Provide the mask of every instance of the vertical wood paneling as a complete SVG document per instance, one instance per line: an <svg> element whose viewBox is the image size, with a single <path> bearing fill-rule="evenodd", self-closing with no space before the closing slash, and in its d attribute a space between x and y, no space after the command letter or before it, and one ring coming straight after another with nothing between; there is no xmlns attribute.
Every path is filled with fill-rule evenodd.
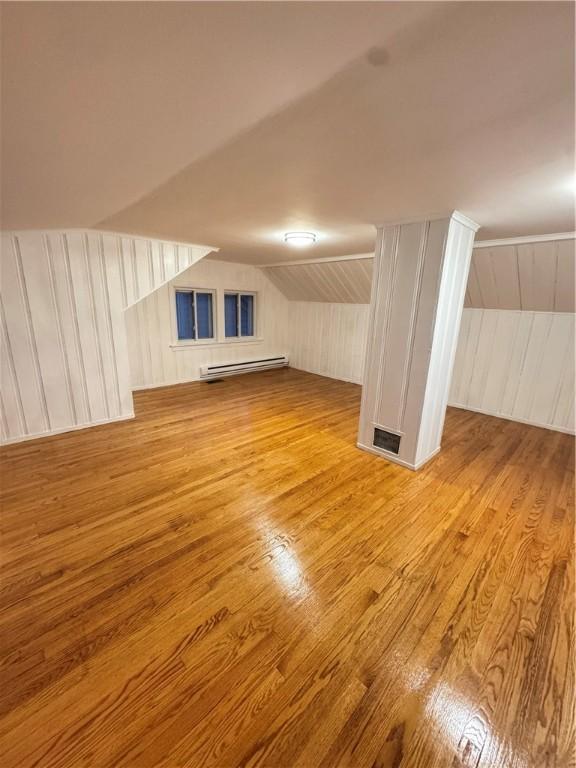
<svg viewBox="0 0 576 768"><path fill-rule="evenodd" d="M177 274L176 249L174 245L170 243L161 243L161 255L165 266L164 269L166 280L170 280Z"/></svg>
<svg viewBox="0 0 576 768"><path fill-rule="evenodd" d="M459 338L451 384L451 397L458 399L462 396L465 390L465 385L463 380L464 376L464 370L465 366L462 364L458 364L461 356L468 347L468 342L471 330L470 328L473 313L463 312L459 334Z"/></svg>
<svg viewBox="0 0 576 768"><path fill-rule="evenodd" d="M419 466L440 448L458 339L465 293L475 231L453 218L450 223L445 247L442 268L439 274L440 283L437 305L433 293L423 287L419 310L426 318L435 313L434 329L416 336L413 368L410 374L413 381L417 381L426 364L428 343L432 343L425 394L423 403L420 431L416 456L416 462ZM426 270L433 266L433 258L426 259ZM439 244L432 252L442 252Z"/></svg>
<svg viewBox="0 0 576 768"><path fill-rule="evenodd" d="M35 369L42 393L42 404L46 411L46 421L50 429L60 429L73 421L74 417L68 383L66 366L59 331L55 300L45 238L23 233L16 238L22 272L22 278L25 288L32 340L31 350Z"/></svg>
<svg viewBox="0 0 576 768"><path fill-rule="evenodd" d="M74 394L74 381L72 371L72 363L67 342L67 330L64 324L67 300L66 291L61 289L66 287L65 277L62 276L56 265L61 265L63 261L61 254L57 251L58 256L55 260L53 245L47 234L44 239L49 270L51 295L56 317L56 328L58 336L58 340L64 364L66 385L66 393L73 423L78 423L78 417Z"/></svg>
<svg viewBox="0 0 576 768"><path fill-rule="evenodd" d="M50 429L41 384L38 380L38 370L30 320L24 288L22 271L19 267L16 237L2 234L2 298L5 316L6 333L12 355L13 369L25 419L26 433L44 432Z"/></svg>
<svg viewBox="0 0 576 768"><path fill-rule="evenodd" d="M483 327L484 335L488 342L488 346L484 343L483 355L492 356L493 362L489 376L487 367L483 373L483 383L480 400L482 410L493 411L503 399L507 381L510 375L511 363L513 356L510 351L514 346L519 320L519 315L514 313L492 312L488 321ZM489 334L492 327L493 335L491 339L491 347ZM481 346L479 341L477 349Z"/></svg>
<svg viewBox="0 0 576 768"><path fill-rule="evenodd" d="M130 416L132 412L132 403L124 311L126 306L137 301L163 283L167 272L176 273L175 248L179 249L182 269L194 258L199 260L212 249L199 246L190 247L93 231L62 231L3 233L1 258L1 326L2 358L0 371L3 397L0 407L2 441L11 441ZM156 358L152 366L162 372L162 360ZM163 253L168 254L169 266L162 263Z"/></svg>
<svg viewBox="0 0 576 768"><path fill-rule="evenodd" d="M362 304L326 303L318 302L290 302L290 330L291 366L301 370L355 383L362 384L362 375L369 309L368 305Z"/></svg>
<svg viewBox="0 0 576 768"><path fill-rule="evenodd" d="M519 377L519 383L512 411L512 416L521 419L525 415L529 421L537 388L542 385L537 381L544 371L543 365L545 351L551 335L552 317L551 313L534 313L529 339Z"/></svg>
<svg viewBox="0 0 576 768"><path fill-rule="evenodd" d="M568 240L557 242L557 261L554 311L561 312L575 312L575 303L574 298L576 279L575 268L576 262L575 245L575 241Z"/></svg>
<svg viewBox="0 0 576 768"><path fill-rule="evenodd" d="M488 306L491 308L497 308L500 306L498 286L496 279L492 256L492 252L487 249L480 249L475 255L475 265L474 274L477 280L480 298L484 306Z"/></svg>
<svg viewBox="0 0 576 768"><path fill-rule="evenodd" d="M575 312L575 288L576 240L568 239L548 242L539 242L520 245L507 244L484 248L476 248L473 252L465 298L465 307L493 309L521 309L529 311ZM366 258L347 261L265 267L266 273L288 299L295 301L340 302L357 304L369 303L373 264L373 258Z"/></svg>
<svg viewBox="0 0 576 768"><path fill-rule="evenodd" d="M539 368L545 375L539 375L538 386L533 386L532 402L529 414L529 420L535 423L546 424L553 424L566 363L573 351L573 335L570 330L574 327L574 320L570 315L556 314L550 313L550 325Z"/></svg>
<svg viewBox="0 0 576 768"><path fill-rule="evenodd" d="M356 304L369 303L372 277L372 258L368 257L338 261L329 261L314 263L304 263L300 265L281 265L277 267L265 267L264 271L269 278L288 299L296 301L308 301L332 303L349 303Z"/></svg>
<svg viewBox="0 0 576 768"><path fill-rule="evenodd" d="M362 448L416 469L439 450L471 256L475 225L456 212L449 218L385 226L378 231L372 291L358 443ZM374 446L374 428L380 428L401 436L397 455Z"/></svg>
<svg viewBox="0 0 576 768"><path fill-rule="evenodd" d="M290 354L289 329L295 324L290 304L260 269L246 265L204 260L199 263L195 262L177 277L126 311L130 368L133 388L143 388L195 380L199 379L199 368L201 364L234 361L269 354ZM223 292L228 289L257 291L257 322L259 339L251 342L209 342L205 344L174 347L173 333L173 286L216 290L218 294L215 308L218 329L223 330L221 310ZM194 256L181 251L178 263L194 262Z"/></svg>
<svg viewBox="0 0 576 768"><path fill-rule="evenodd" d="M496 249L485 250L489 255L489 269L493 275L494 295L489 297L490 305L485 308L520 308L520 289L518 277L518 266L514 246L503 246ZM481 258L482 249L473 254L474 261Z"/></svg>
<svg viewBox="0 0 576 768"><path fill-rule="evenodd" d="M96 320L96 312L87 240L86 233L73 233L67 236L74 301L74 311L78 320L79 338L88 395L91 422L105 421L109 418L107 406L101 355Z"/></svg>
<svg viewBox="0 0 576 768"><path fill-rule="evenodd" d="M0 296L0 395L2 399L2 429L5 440L11 434L21 434L27 431L26 418L22 404L18 381L15 369L10 339L7 332L5 314L3 304Z"/></svg>
<svg viewBox="0 0 576 768"><path fill-rule="evenodd" d="M467 287L468 297L469 295L470 306L475 307L484 307L485 301L481 289L481 285L479 277L479 272L478 261L476 257L476 252L473 252L473 257L471 263Z"/></svg>
<svg viewBox="0 0 576 768"><path fill-rule="evenodd" d="M402 430L402 419L405 403L405 388L407 381L406 371L409 364L411 349L414 342L414 314L417 309L417 302L406 300L410 295L414 298L420 287L428 236L428 229L418 224L401 227L398 248L397 260L402 262L402 266L394 271L393 286L389 302L389 315L385 333L381 340L384 356L378 370L378 392L374 406L373 421L398 431Z"/></svg>
<svg viewBox="0 0 576 768"><path fill-rule="evenodd" d="M109 340L112 356L116 362L115 369L115 389L118 417L132 411L132 404L129 367L127 363L128 356L126 339L125 308L126 287L123 282L122 261L120 250L120 238L113 235L104 234L101 240L103 273L103 288L106 298L109 328Z"/></svg>
<svg viewBox="0 0 576 768"><path fill-rule="evenodd" d="M512 245L507 244L484 248L476 248L473 253L467 292L466 306L477 308L556 312L575 312L575 239L562 240Z"/></svg>
<svg viewBox="0 0 576 768"><path fill-rule="evenodd" d="M345 380L361 383L368 318L367 294L372 276L372 259L305 267L287 268L281 279L284 292L306 300L290 302L256 269L242 265L203 261L195 271L178 276L182 283L201 281L194 287L258 289L265 340L249 344L227 344L175 352L173 348L170 291L166 281L201 259L211 249L97 232L2 233L0 328L1 437L2 442L131 415L132 410L131 385L144 386L196 379L200 363L239 359L266 352L289 353L293 367ZM464 311L450 395L450 403L555 428L574 430L574 317L560 314L538 319L533 312L495 311L515 303L566 312L574 309L574 242L569 240L525 246L505 246L475 251L467 289L467 303L485 302L495 307L490 318L481 310ZM280 274L273 267L266 274Z"/></svg>
<svg viewBox="0 0 576 768"><path fill-rule="evenodd" d="M555 427L573 429L575 422L575 413L574 409L575 401L575 370L574 366L575 328L574 318L570 316L570 321L567 333L567 346L569 358L568 364L564 366L557 394L556 401L553 405L550 424Z"/></svg>
<svg viewBox="0 0 576 768"><path fill-rule="evenodd" d="M573 314L527 312L508 310L465 309L459 341L449 403L453 405L550 428L574 432L574 336L575 318Z"/></svg>

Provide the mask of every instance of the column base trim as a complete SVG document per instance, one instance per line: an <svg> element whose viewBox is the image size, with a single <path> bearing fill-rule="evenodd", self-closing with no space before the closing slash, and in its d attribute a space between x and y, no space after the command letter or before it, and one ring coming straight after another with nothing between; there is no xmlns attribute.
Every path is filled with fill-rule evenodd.
<svg viewBox="0 0 576 768"><path fill-rule="evenodd" d="M357 447L362 450L394 463L398 464L413 471L417 471L439 453L441 446L440 446L427 457L419 462L415 464L406 461L392 454L385 453L372 446L367 446L357 441Z"/></svg>

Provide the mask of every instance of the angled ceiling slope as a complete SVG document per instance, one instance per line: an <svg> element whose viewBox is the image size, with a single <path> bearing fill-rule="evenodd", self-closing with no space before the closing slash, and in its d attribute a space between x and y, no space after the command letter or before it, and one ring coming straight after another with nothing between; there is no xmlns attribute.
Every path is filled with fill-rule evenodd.
<svg viewBox="0 0 576 768"><path fill-rule="evenodd" d="M264 267L263 270L267 276L282 292L289 300L337 303L368 304L370 299L373 259L371 255L364 259L355 259L348 261L329 261L318 263Z"/></svg>
<svg viewBox="0 0 576 768"><path fill-rule="evenodd" d="M575 283L576 239L565 239L556 241L498 245L488 248L474 248L465 300L465 307L474 308L573 313L575 309ZM362 304L369 304L372 275L372 255L365 258L352 257L348 260L329 261L262 267L266 274L288 299L298 301Z"/></svg>
<svg viewBox="0 0 576 768"><path fill-rule="evenodd" d="M481 238L574 230L574 4L565 2L493 3L47 3L2 3L3 224L4 228L95 227L193 242L213 242L221 247L220 258L262 264L287 258L281 235L291 229L313 229L320 236L313 255L326 256L366 251L373 247L375 223L459 209L482 224Z"/></svg>

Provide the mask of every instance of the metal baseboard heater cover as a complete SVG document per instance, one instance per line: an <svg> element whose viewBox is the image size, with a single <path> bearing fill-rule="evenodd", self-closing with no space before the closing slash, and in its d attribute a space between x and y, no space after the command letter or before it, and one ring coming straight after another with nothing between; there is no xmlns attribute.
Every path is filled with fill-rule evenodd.
<svg viewBox="0 0 576 768"><path fill-rule="evenodd" d="M200 366L200 380L218 379L223 377L283 367L287 366L289 362L287 356L279 356L224 363L209 364Z"/></svg>

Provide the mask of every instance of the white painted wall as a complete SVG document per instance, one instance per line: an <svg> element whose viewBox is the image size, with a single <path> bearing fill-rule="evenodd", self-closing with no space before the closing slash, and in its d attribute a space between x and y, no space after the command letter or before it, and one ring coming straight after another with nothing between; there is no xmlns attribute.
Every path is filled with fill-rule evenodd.
<svg viewBox="0 0 576 768"><path fill-rule="evenodd" d="M347 381L362 383L369 305L315 301L288 301L259 268L200 259L211 249L91 231L64 231L3 233L0 266L0 441L9 442L132 416L131 387L146 387L197 379L200 363L226 361L267 354L289 353L292 367ZM570 314L464 309L449 404L562 430L574 431L574 316ZM261 341L173 350L167 286L124 312L123 308L132 304L181 270L185 270L175 282L192 287L259 291ZM131 343L126 344L126 321Z"/></svg>
<svg viewBox="0 0 576 768"><path fill-rule="evenodd" d="M464 310L448 404L561 430L574 432L574 340L574 272L576 257L574 235L538 236L533 241L523 238L475 244L466 294L466 304L478 307ZM363 351L366 343L368 305L364 302L368 301L364 280L370 259L350 257L345 270L328 262L267 268L276 283L291 301L291 364L300 369L343 380L363 383ZM551 342L545 349L547 357L538 363L538 334L548 321ZM496 394L501 392L503 371L512 379L501 402ZM482 354L476 361L476 353L491 344L497 356ZM329 285L335 295L330 304L323 296ZM490 312L480 324L480 317L483 310ZM517 384L518 396L510 400Z"/></svg>
<svg viewBox="0 0 576 768"><path fill-rule="evenodd" d="M214 249L85 230L2 232L0 271L0 326L1 338L0 361L0 441L11 442L130 417L133 412L123 309Z"/></svg>
<svg viewBox="0 0 576 768"><path fill-rule="evenodd" d="M464 308L449 398L450 405L571 433L575 432L574 401L574 330L576 321L574 313L563 313L470 309ZM291 365L302 370L360 384L363 376L363 356L350 351L363 349L366 341L368 305L324 304L317 302L291 302L292 334Z"/></svg>
<svg viewBox="0 0 576 768"><path fill-rule="evenodd" d="M451 405L562 431L574 432L574 345L575 315L567 313L472 309L464 309L449 401Z"/></svg>
<svg viewBox="0 0 576 768"><path fill-rule="evenodd" d="M181 273L178 277L126 311L132 387L137 389L198 380L200 365L249 359L272 354L289 354L289 332L292 322L288 301L259 268L246 265L219 261L203 260ZM218 308L217 331L221 341L193 343L187 345L175 344L175 312L173 291L176 286L210 289L217 292L216 304ZM256 306L257 338L253 341L223 339L223 294L225 290L243 290L257 293Z"/></svg>
<svg viewBox="0 0 576 768"><path fill-rule="evenodd" d="M291 366L306 371L337 379L361 384L368 324L369 304L327 303L306 301L290 302L290 336Z"/></svg>

